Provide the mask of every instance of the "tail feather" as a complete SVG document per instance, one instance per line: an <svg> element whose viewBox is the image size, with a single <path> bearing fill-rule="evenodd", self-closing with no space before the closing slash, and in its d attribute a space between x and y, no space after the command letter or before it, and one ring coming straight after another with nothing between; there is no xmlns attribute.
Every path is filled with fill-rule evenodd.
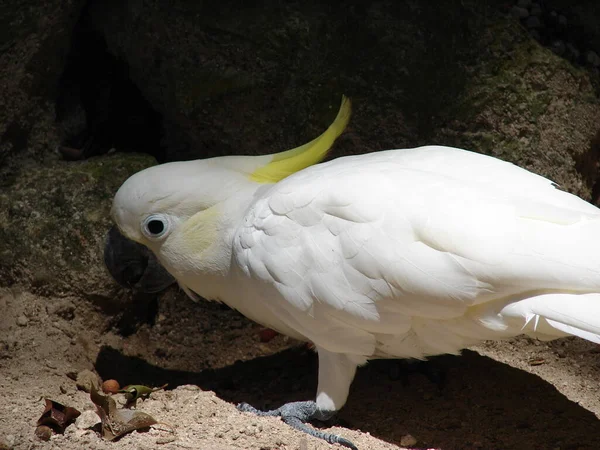
<svg viewBox="0 0 600 450"><path fill-rule="evenodd" d="M600 293L579 294L554 293L536 296L512 303L501 309L499 314L513 325L521 324L523 333L535 336L544 336L559 337L567 335L573 335L600 344Z"/></svg>

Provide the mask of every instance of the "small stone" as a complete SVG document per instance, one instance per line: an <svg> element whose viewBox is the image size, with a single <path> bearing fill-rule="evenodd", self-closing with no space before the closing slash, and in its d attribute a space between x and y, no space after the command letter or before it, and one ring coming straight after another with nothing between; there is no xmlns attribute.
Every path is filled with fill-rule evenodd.
<svg viewBox="0 0 600 450"><path fill-rule="evenodd" d="M586 55L586 59L589 64L595 67L599 67L600 65L600 56L594 51L588 51Z"/></svg>
<svg viewBox="0 0 600 450"><path fill-rule="evenodd" d="M50 440L51 436L53 435L53 431L49 426L45 425L41 425L37 427L36 426L35 433L36 437L37 437L41 440L46 441Z"/></svg>
<svg viewBox="0 0 600 450"><path fill-rule="evenodd" d="M400 446L404 447L408 447L416 445L418 441L417 440L416 438L409 434L402 436L400 440Z"/></svg>
<svg viewBox="0 0 600 450"><path fill-rule="evenodd" d="M53 369L57 369L58 367L58 365L53 361L49 360L45 360L45 363L48 368Z"/></svg>
<svg viewBox="0 0 600 450"><path fill-rule="evenodd" d="M156 444L166 444L174 442L176 439L176 437L172 436L167 436L169 437L160 438L156 440Z"/></svg>
<svg viewBox="0 0 600 450"><path fill-rule="evenodd" d="M530 9L530 14L534 16L538 16L541 15L542 11L542 9L539 3L532 3Z"/></svg>
<svg viewBox="0 0 600 450"><path fill-rule="evenodd" d="M16 324L21 327L24 327L28 325L29 319L24 315L22 314L18 316L18 317L16 320Z"/></svg>
<svg viewBox="0 0 600 450"><path fill-rule="evenodd" d="M513 6L510 11L510 14L514 17L518 19L523 19L529 16L529 13L527 9L517 6Z"/></svg>
<svg viewBox="0 0 600 450"><path fill-rule="evenodd" d="M113 379L110 379L105 381L102 384L102 391L106 394L117 394L120 389L120 387L119 382Z"/></svg>
<svg viewBox="0 0 600 450"><path fill-rule="evenodd" d="M527 28L532 29L536 29L541 27L542 25L541 20L536 16L531 16L526 19L526 20L525 24Z"/></svg>
<svg viewBox="0 0 600 450"><path fill-rule="evenodd" d="M259 340L264 343L269 342L277 336L278 334L277 332L271 329L266 328L259 331Z"/></svg>
<svg viewBox="0 0 600 450"><path fill-rule="evenodd" d="M55 315L60 317L66 320L72 320L75 315L75 305L71 301L67 300L59 300L50 303L46 306L46 310L48 314L53 316Z"/></svg>
<svg viewBox="0 0 600 450"><path fill-rule="evenodd" d="M75 424L76 428L83 430L93 428L96 424L100 422L99 416L92 410L87 410L82 412L80 416L76 419Z"/></svg>
<svg viewBox="0 0 600 450"><path fill-rule="evenodd" d="M76 384L77 388L86 392L90 394L92 385L98 386L98 378L96 374L91 371L86 369L81 371L77 374L76 380Z"/></svg>
<svg viewBox="0 0 600 450"><path fill-rule="evenodd" d="M11 448L16 445L16 438L14 435L10 434L9 434L4 437L4 441L6 442L8 447Z"/></svg>
<svg viewBox="0 0 600 450"><path fill-rule="evenodd" d="M528 8L531 6L532 2L532 0L518 0L517 5L522 8Z"/></svg>

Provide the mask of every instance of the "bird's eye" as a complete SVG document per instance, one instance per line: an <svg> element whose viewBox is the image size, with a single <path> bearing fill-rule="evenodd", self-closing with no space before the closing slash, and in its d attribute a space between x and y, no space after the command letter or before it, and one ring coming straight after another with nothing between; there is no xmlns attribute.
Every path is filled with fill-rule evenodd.
<svg viewBox="0 0 600 450"><path fill-rule="evenodd" d="M150 220L147 225L148 231L153 235L159 235L164 231L165 227L164 223L160 220L154 219L155 220Z"/></svg>
<svg viewBox="0 0 600 450"><path fill-rule="evenodd" d="M151 238L159 238L163 236L168 232L170 223L166 217L159 215L151 215L145 219L143 223L142 228L147 237Z"/></svg>

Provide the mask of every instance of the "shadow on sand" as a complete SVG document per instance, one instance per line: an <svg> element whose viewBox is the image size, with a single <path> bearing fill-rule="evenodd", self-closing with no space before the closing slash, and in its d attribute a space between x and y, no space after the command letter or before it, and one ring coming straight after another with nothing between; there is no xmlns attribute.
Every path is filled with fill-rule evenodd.
<svg viewBox="0 0 600 450"><path fill-rule="evenodd" d="M443 374L444 383L435 382L409 364L399 365L397 361L374 361L359 370L347 404L339 416L340 424L349 428L360 429L389 442L397 442L405 433L418 436L420 446L447 449L600 449L600 422L594 414L568 399L547 382L536 376L500 363L471 351L465 351L462 357L446 356L436 357L427 363L428 373ZM169 383L170 388L185 384L195 384L206 390L214 390L222 400L234 403L247 402L261 408L274 408L285 402L313 398L316 387L317 360L313 353L302 348L294 348L269 356L234 364L221 369L207 370L198 373L163 369L152 365L139 358L126 356L112 348L104 347L97 358L96 367L103 379L114 378L125 384L132 383L154 385Z"/></svg>

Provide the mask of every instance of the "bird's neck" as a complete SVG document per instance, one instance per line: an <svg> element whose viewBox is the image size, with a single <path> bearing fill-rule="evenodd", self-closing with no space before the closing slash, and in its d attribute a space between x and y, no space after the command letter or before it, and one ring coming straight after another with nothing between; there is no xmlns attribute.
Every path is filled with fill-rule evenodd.
<svg viewBox="0 0 600 450"><path fill-rule="evenodd" d="M218 300L226 302L233 281L232 272L232 253L234 236L248 210L257 198L269 186L252 183L240 189L218 204L188 219L183 225L183 229L176 239L161 250L162 256L161 260L178 281L182 285L204 298Z"/></svg>

